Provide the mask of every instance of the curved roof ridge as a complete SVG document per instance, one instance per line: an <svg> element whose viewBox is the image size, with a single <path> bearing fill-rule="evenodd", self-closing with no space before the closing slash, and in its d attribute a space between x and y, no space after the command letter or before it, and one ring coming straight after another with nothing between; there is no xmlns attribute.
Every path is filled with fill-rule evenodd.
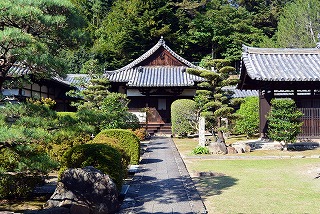
<svg viewBox="0 0 320 214"><path fill-rule="evenodd" d="M252 47L244 45L242 45L243 53L254 54L320 54L320 49L318 48L266 48Z"/></svg>
<svg viewBox="0 0 320 214"><path fill-rule="evenodd" d="M149 57L153 54L161 47L162 47L172 54L173 56L183 63L192 68L201 68L193 64L176 53L170 48L166 45L164 40L162 36L161 37L157 43L150 49L142 55L127 65L119 69L111 71L105 71L105 73L109 73L119 72L131 69L132 68L140 63Z"/></svg>

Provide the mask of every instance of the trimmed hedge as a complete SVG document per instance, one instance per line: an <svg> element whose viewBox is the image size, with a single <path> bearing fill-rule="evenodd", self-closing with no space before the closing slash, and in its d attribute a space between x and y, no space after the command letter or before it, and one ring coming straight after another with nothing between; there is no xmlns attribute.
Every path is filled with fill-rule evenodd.
<svg viewBox="0 0 320 214"><path fill-rule="evenodd" d="M122 161L122 156L120 152L112 146L105 144L85 144L79 145L73 147L66 151L67 152L63 155L62 162L62 169L69 168L82 168L86 166L92 166L102 171L103 173L108 174L115 183L120 191L125 175L124 173L126 169L125 170Z"/></svg>
<svg viewBox="0 0 320 214"><path fill-rule="evenodd" d="M65 151L72 147L76 145L81 145L86 143L91 140L91 135L85 132L83 132L63 129L56 132L52 135L51 140L50 147L48 148L48 152L53 159L60 162Z"/></svg>
<svg viewBox="0 0 320 214"><path fill-rule="evenodd" d="M4 174L0 173L0 199L19 199L29 197L32 193L35 187L44 183L44 179L40 176L34 175L30 175L26 173Z"/></svg>
<svg viewBox="0 0 320 214"><path fill-rule="evenodd" d="M123 149L130 158L130 164L137 164L139 163L140 155L140 141L139 139L132 131L120 129L107 129L109 130L104 130L99 133L95 138L96 139L108 137L109 138L113 138L118 140L118 144L121 149Z"/></svg>
<svg viewBox="0 0 320 214"><path fill-rule="evenodd" d="M127 154L125 150L120 146L119 140L113 138L107 137L104 135L99 135L99 136L94 138L92 141L91 141L87 143L100 144L105 144L113 147L118 150L121 154L122 158L122 163L124 171L124 174L126 177L127 173L127 169L130 162L130 158Z"/></svg>

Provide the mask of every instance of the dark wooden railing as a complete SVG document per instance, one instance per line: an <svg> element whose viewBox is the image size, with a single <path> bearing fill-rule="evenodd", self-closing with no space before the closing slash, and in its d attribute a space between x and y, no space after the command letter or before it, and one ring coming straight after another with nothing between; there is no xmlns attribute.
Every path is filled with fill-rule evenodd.
<svg viewBox="0 0 320 214"><path fill-rule="evenodd" d="M301 138L320 138L320 108L299 108L299 110L305 115L303 116L302 116L301 120L303 123L301 132L298 137Z"/></svg>

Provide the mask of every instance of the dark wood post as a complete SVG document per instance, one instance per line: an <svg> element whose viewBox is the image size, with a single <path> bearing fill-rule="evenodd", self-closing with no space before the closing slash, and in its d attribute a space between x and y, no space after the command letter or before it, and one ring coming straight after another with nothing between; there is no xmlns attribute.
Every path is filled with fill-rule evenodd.
<svg viewBox="0 0 320 214"><path fill-rule="evenodd" d="M263 138L267 138L267 130L268 128L267 119L266 117L271 108L271 100L274 96L274 94L273 90L259 90L259 104L260 108L259 112L260 118L260 137Z"/></svg>

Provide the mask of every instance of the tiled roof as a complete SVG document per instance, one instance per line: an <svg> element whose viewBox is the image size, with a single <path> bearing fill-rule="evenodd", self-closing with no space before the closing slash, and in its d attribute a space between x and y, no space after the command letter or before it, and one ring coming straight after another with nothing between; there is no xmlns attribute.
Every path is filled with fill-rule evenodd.
<svg viewBox="0 0 320 214"><path fill-rule="evenodd" d="M16 65L12 66L11 66L8 73L9 76L20 76L25 75L29 73L30 73L30 69L27 67Z"/></svg>
<svg viewBox="0 0 320 214"><path fill-rule="evenodd" d="M67 75L63 80L68 83L72 85L77 85L83 83L88 83L90 80L91 79L89 75L87 74L67 74Z"/></svg>
<svg viewBox="0 0 320 214"><path fill-rule="evenodd" d="M32 71L28 67L21 65L17 64L10 67L8 74L8 76L15 77L17 77L25 75L32 74ZM55 76L57 77L52 77L51 80L62 84L68 86L70 86L70 82L69 81L62 78L63 77Z"/></svg>
<svg viewBox="0 0 320 214"><path fill-rule="evenodd" d="M205 80L200 77L190 74L186 72L186 68L202 69L183 58L170 49L165 43L162 37L158 42L158 43L145 53L141 56L129 64L117 70L111 71L105 71L105 74L111 82L120 82L125 83L129 86L136 87L163 87L186 86L194 86L196 82L200 82ZM155 52L161 48L162 47L185 66L139 66L140 63L152 56Z"/></svg>
<svg viewBox="0 0 320 214"><path fill-rule="evenodd" d="M259 96L259 94L258 90L240 90L235 88L237 87L233 86L227 86L222 88L224 89L222 90L228 90L233 92L234 94L231 96L234 98L243 98L253 96Z"/></svg>
<svg viewBox="0 0 320 214"><path fill-rule="evenodd" d="M314 48L303 49L303 48L296 49L282 48L255 48L244 46L243 49L242 59L244 68L240 69L243 71L246 70L247 74L252 80L267 81L320 81L320 49Z"/></svg>
<svg viewBox="0 0 320 214"><path fill-rule="evenodd" d="M145 53L135 60L127 65L119 69L112 71L106 71L106 73L112 72L116 72L125 71L133 68L143 61L150 57L153 54L161 47L162 47L170 53L177 59L188 67L193 68L199 68L199 67L193 64L177 54L166 45L164 40L161 36L161 38L156 45L155 45Z"/></svg>
<svg viewBox="0 0 320 214"><path fill-rule="evenodd" d="M130 69L125 72L115 72L108 76L109 80L112 82L127 82L127 86L138 87L163 87L184 86L194 86L195 82L199 82L203 81L203 78L190 74L186 72L186 67L182 66L143 66Z"/></svg>

